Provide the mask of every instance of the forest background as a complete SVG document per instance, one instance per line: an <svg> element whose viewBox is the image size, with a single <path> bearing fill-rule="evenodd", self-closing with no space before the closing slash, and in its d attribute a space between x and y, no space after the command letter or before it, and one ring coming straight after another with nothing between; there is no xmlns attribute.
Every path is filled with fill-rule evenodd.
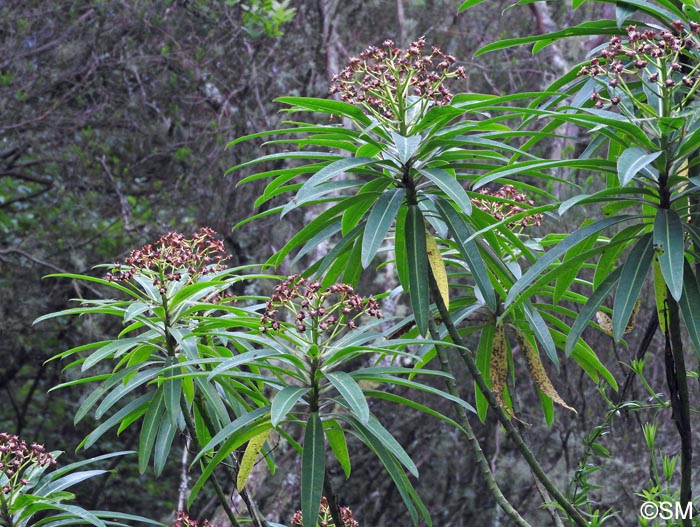
<svg viewBox="0 0 700 527"><path fill-rule="evenodd" d="M94 264L123 260L130 250L173 230L189 233L206 225L223 234L234 265L263 262L307 221L305 213L288 214L281 223L275 215L231 231L231 227L255 212L253 204L261 189L255 185L235 186L246 174L245 169L224 177L226 169L264 153L257 141L226 150L225 143L237 137L279 127L284 117L274 99L283 95L327 97L330 77L367 46L392 37L401 47L422 35L457 57L468 77L452 86L453 91L498 94L538 91L604 41L599 36L550 47L533 56L527 48L512 48L474 57L475 52L486 43L565 28L585 20L614 18L610 5L592 3L573 10L569 2L537 2L502 15L510 1L489 0L461 15L450 0L311 0L302 2L128 1L116 2L0 0L0 393L0 428L80 457L72 451L91 428L89 421L74 427L72 417L85 394L79 389L47 393L62 380L61 363L44 361L63 350L114 331L105 321L78 318L32 327L32 319L65 307L68 298L82 294L72 282L41 279L51 272L89 273ZM445 424L421 419L409 411L396 412L377 403L372 409L413 457L422 475L416 486L437 524L447 527L497 523L501 514L481 482L470 454L460 450L457 433ZM564 483L579 460L582 440L606 409L594 386L581 370L563 364L553 379L562 396L578 413L559 412L551 428L542 421L533 390L531 437L546 470ZM83 505L138 513L167 522L178 504L181 466L169 466L159 479L139 474L133 460L121 458L111 466L116 472L81 491ZM364 527L411 523L388 477L374 464L360 460L369 454L358 447L354 455L352 483L338 477L338 489ZM604 440L615 461L599 477L617 483L599 497L601 506L633 513L635 485L648 469L637 457L644 449L640 415L621 415ZM496 477L516 507L546 524L550 517L537 509L541 499L526 468L491 417L476 429ZM281 454L283 467L271 477L261 465L254 475L254 493L262 510L277 521L287 521L298 506L298 458ZM631 358L651 315L642 311L624 349L603 335L590 340L599 357L622 381L628 373L617 362ZM541 157L575 156L587 143L569 128L566 141L549 141ZM110 434L87 453L93 455L137 446L138 435L129 429L118 438ZM196 504L195 515L223 523L206 493ZM663 360L648 362L648 378L663 391ZM583 219L569 216L546 229L567 232ZM657 443L673 452L677 448L672 428ZM283 276L304 268L304 261L277 270ZM555 187L548 190L563 200L571 189ZM383 284L395 284L395 278L385 273L377 277Z"/></svg>

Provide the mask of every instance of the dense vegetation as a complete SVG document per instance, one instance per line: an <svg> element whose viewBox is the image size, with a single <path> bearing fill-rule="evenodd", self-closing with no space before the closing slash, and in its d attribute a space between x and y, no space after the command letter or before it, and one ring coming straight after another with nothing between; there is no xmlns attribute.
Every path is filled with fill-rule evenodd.
<svg viewBox="0 0 700 527"><path fill-rule="evenodd" d="M408 2L274 2L255 0L224 2L0 2L3 56L0 66L0 253L2 304L0 385L7 400L2 415L0 525L196 523L195 517L220 525L490 525L691 525L700 345L700 289L697 247L700 8L694 0L534 2ZM671 523L648 519L677 503Z"/></svg>

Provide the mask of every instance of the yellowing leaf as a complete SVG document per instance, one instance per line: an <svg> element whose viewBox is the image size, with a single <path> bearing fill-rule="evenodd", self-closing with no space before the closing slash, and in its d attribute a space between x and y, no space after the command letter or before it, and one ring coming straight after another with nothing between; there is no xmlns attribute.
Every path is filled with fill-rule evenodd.
<svg viewBox="0 0 700 527"><path fill-rule="evenodd" d="M596 321L604 332L610 336L612 336L613 332L613 328L612 321L608 315L602 311L596 311Z"/></svg>
<svg viewBox="0 0 700 527"><path fill-rule="evenodd" d="M519 342L525 354L526 361L532 378L534 382L541 392L548 396L556 403L567 409L577 413L575 409L565 403L552 384L541 361L538 350L532 340L527 337L519 328L514 327Z"/></svg>
<svg viewBox="0 0 700 527"><path fill-rule="evenodd" d="M244 454L241 460L236 485L237 489L240 490L244 487L251 472L255 464L256 459L272 429L268 429L254 437L249 441Z"/></svg>
<svg viewBox="0 0 700 527"><path fill-rule="evenodd" d="M639 311L641 303L641 297L638 297L633 308L630 318L626 327L625 326L624 334L630 333L634 327L636 323L636 316Z"/></svg>
<svg viewBox="0 0 700 527"><path fill-rule="evenodd" d="M449 287L445 265L435 239L429 232L426 232L426 246L429 264L434 278L443 301L447 309L449 309Z"/></svg>
<svg viewBox="0 0 700 527"><path fill-rule="evenodd" d="M495 334L493 340L493 349L490 360L489 371L492 391L493 391L500 406L505 410L507 414L512 415L512 413L505 401L503 396L506 385L507 377L507 344L505 330L502 324L497 324Z"/></svg>

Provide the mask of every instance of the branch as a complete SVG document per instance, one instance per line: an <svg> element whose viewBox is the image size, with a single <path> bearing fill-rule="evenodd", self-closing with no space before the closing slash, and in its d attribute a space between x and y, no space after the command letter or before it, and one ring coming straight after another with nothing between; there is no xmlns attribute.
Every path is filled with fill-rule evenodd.
<svg viewBox="0 0 700 527"><path fill-rule="evenodd" d="M459 423L476 458L479 470L485 480L487 488L503 511L520 527L532 527L509 502L500 489L478 440L469 422L465 407L455 404ZM450 376L445 379L448 391L451 395L460 398L453 372L448 360L447 353L443 346L437 345L435 346L442 371ZM431 336L436 341L440 340L437 327L432 316L429 320L429 328ZM432 273L430 273L431 289L434 297L440 296Z"/></svg>
<svg viewBox="0 0 700 527"><path fill-rule="evenodd" d="M445 305L441 295L436 295L436 303L444 324L453 342L458 345L460 354L471 375L488 402L489 407L493 410L506 432L530 467L535 477L541 481L543 485L556 501L566 512L573 521L577 527L588 527L588 523L579 512L554 484L542 468L532 451L498 402L495 396L486 382L477 365L475 360L458 331L448 310Z"/></svg>

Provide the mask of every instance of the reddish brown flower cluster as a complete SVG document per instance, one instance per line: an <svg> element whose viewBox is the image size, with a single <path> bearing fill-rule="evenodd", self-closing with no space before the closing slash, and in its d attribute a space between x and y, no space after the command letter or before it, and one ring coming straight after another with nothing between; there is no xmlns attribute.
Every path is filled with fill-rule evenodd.
<svg viewBox="0 0 700 527"><path fill-rule="evenodd" d="M598 56L592 59L590 64L581 68L579 74L593 77L606 76L610 79L608 87L615 89L623 80L622 75L630 75L642 77L648 84L665 88L673 88L677 86L693 88L698 80L694 75L683 73L683 55L699 47L697 36L700 31L700 24L691 21L689 29L679 20L673 23L676 33L666 30L656 31L651 29L640 31L633 24L626 28L627 36L626 40L617 35L611 38L607 47L600 52ZM614 106L620 103L620 97L612 95L607 99L597 92L591 97L597 107L602 108L607 101Z"/></svg>
<svg viewBox="0 0 700 527"><path fill-rule="evenodd" d="M486 189L481 189L480 194L498 199L478 198L473 199L474 205L481 210L493 216L500 221L524 212L530 207L534 206L534 201L528 199L526 195L517 191L513 185L504 185L493 191ZM514 222L507 223L509 228L535 226L540 226L543 218L542 213L538 213L525 216ZM528 208L518 205L519 203L524 205Z"/></svg>
<svg viewBox="0 0 700 527"><path fill-rule="evenodd" d="M319 519L318 523L319 527L336 527L333 523L329 505L326 497L324 496L321 502L321 507L319 513ZM340 506L339 509L342 526L340 527L359 527L359 523L354 519L351 509L347 507ZM301 511L297 511L292 517L291 524L294 526L303 526L303 519Z"/></svg>
<svg viewBox="0 0 700 527"><path fill-rule="evenodd" d="M330 94L339 93L343 101L364 106L376 114L390 120L404 117L400 113L402 108L406 110L406 96L413 95L440 105L448 104L453 96L444 84L445 80L453 77L467 78L463 67L454 67L456 60L454 56L445 53L434 45L429 53L424 53L426 45L425 36L410 44L406 50L397 48L392 40L385 40L381 48L371 46L358 56L351 58L346 68L331 78Z"/></svg>
<svg viewBox="0 0 700 527"><path fill-rule="evenodd" d="M10 482L1 487L4 494L9 494L16 485L22 486L27 484L27 480L22 475L30 465L47 466L54 466L56 462L51 453L47 452L43 446L36 443L29 445L17 436L2 432L0 435L0 469Z"/></svg>
<svg viewBox="0 0 700 527"><path fill-rule="evenodd" d="M199 276L224 270L226 266L223 262L230 257L225 251L223 241L216 237L216 232L209 228L201 228L190 238L186 238L183 234L176 232L170 232L164 235L153 244L148 244L131 252L124 265L118 263L106 277L111 281L129 281L139 274L148 275L153 281L153 285L159 288L161 293L165 293L169 282L179 281L186 272L189 282L193 281Z"/></svg>
<svg viewBox="0 0 700 527"><path fill-rule="evenodd" d="M376 300L371 297L365 298L355 293L352 287L346 284L334 284L324 289L319 282L307 280L299 275L292 275L275 287L274 293L267 302L265 311L262 317L260 331L265 332L271 329L277 331L281 329L284 315L280 312L281 308L292 315L297 330L304 333L309 325L327 332L342 326L348 329L357 329L356 319L365 314L377 318L383 318Z"/></svg>
<svg viewBox="0 0 700 527"><path fill-rule="evenodd" d="M197 527L201 525L203 527L214 527L209 521L205 519L201 524L198 520L191 519L187 513L183 512L178 512L173 527Z"/></svg>

